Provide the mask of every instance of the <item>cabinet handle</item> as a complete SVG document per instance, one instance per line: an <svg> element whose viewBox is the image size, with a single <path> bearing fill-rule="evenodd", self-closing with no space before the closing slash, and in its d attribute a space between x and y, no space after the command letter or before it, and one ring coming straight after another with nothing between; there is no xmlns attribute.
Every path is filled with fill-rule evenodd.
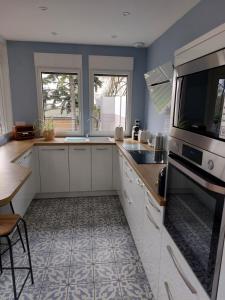
<svg viewBox="0 0 225 300"><path fill-rule="evenodd" d="M75 148L72 150L77 151L86 151L88 149L82 148L76 148L78 149Z"/></svg>
<svg viewBox="0 0 225 300"><path fill-rule="evenodd" d="M170 300L174 300L174 299L171 293L168 282L164 282L164 284L168 298Z"/></svg>
<svg viewBox="0 0 225 300"><path fill-rule="evenodd" d="M137 184L141 187L144 187L144 185L140 180L138 177L136 180Z"/></svg>
<svg viewBox="0 0 225 300"><path fill-rule="evenodd" d="M39 149L42 151L65 151L65 149L63 148L60 148L56 149Z"/></svg>
<svg viewBox="0 0 225 300"><path fill-rule="evenodd" d="M185 283L187 287L188 287L192 294L197 294L197 291L196 290L187 278L180 266L179 262L177 260L177 258L176 258L172 249L171 246L167 245L167 249L174 264L178 272Z"/></svg>
<svg viewBox="0 0 225 300"><path fill-rule="evenodd" d="M133 181L128 175L126 171L125 170L125 174L128 179L131 184Z"/></svg>
<svg viewBox="0 0 225 300"><path fill-rule="evenodd" d="M96 148L96 150L101 150L99 151L106 150L110 150L107 148Z"/></svg>
<svg viewBox="0 0 225 300"><path fill-rule="evenodd" d="M160 228L156 223L150 212L149 208L146 206L146 214L149 220L154 226L157 230L160 230Z"/></svg>
<svg viewBox="0 0 225 300"><path fill-rule="evenodd" d="M162 212L160 210L154 202L152 201L151 196L147 190L146 192L147 197L148 195L148 200L151 206L159 213Z"/></svg>

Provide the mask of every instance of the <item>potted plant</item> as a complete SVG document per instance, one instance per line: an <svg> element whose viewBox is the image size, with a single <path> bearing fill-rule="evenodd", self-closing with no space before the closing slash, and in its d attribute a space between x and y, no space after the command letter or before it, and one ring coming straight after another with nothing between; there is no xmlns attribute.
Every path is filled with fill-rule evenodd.
<svg viewBox="0 0 225 300"><path fill-rule="evenodd" d="M53 119L47 119L43 120L39 120L38 122L38 126L37 127L40 133L46 141L54 140L55 134L54 128L54 124Z"/></svg>

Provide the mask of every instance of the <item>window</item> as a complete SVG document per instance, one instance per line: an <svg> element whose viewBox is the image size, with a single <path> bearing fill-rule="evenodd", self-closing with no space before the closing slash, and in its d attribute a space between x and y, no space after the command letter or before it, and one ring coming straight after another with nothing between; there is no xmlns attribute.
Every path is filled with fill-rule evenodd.
<svg viewBox="0 0 225 300"><path fill-rule="evenodd" d="M13 126L12 115L11 99L10 88L9 72L8 63L7 49L5 41L0 39L0 135L2 135L11 131Z"/></svg>
<svg viewBox="0 0 225 300"><path fill-rule="evenodd" d="M53 120L54 128L57 136L83 135L83 130L82 93L82 84L81 80L82 76L82 55L74 54L48 53L38 53L34 53L34 62L36 71L39 117L40 121L49 119Z"/></svg>
<svg viewBox="0 0 225 300"><path fill-rule="evenodd" d="M41 72L42 95L43 120L49 119L53 120L54 127L57 134L68 132L81 132L80 106L79 75L78 73L61 72Z"/></svg>
<svg viewBox="0 0 225 300"><path fill-rule="evenodd" d="M122 126L127 134L129 130L129 108L130 110L129 96L130 78L129 73L116 73L98 72L94 72L92 78L92 93L93 93L91 109L91 133L97 135L106 134L110 135L114 133L114 129L118 126Z"/></svg>

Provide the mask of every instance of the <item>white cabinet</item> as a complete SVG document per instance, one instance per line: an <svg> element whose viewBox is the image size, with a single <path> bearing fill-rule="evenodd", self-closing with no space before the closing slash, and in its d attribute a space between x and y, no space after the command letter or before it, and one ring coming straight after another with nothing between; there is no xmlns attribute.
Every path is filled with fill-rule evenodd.
<svg viewBox="0 0 225 300"><path fill-rule="evenodd" d="M12 204L14 209L16 213L18 213L23 216L25 213L30 203L34 197L37 191L38 187L39 178L37 175L38 170L37 159L37 154L36 149L32 148L24 153L21 157L17 159L15 163L20 165L23 167L31 169L32 172L23 185L17 193L12 200Z"/></svg>
<svg viewBox="0 0 225 300"><path fill-rule="evenodd" d="M77 145L73 146L69 146L69 161L70 183L70 190L71 192L76 191L91 191L91 147L87 145Z"/></svg>
<svg viewBox="0 0 225 300"><path fill-rule="evenodd" d="M117 191L119 191L120 187L120 177L119 160L119 151L117 147L118 146L113 146L113 189Z"/></svg>
<svg viewBox="0 0 225 300"><path fill-rule="evenodd" d="M68 146L39 146L39 162L40 166L41 188L41 193L68 192L69 190L69 178L68 155Z"/></svg>
<svg viewBox="0 0 225 300"><path fill-rule="evenodd" d="M209 300L208 296L185 260L169 235L165 228L163 228L163 233L161 253L160 274L159 287L158 300L181 300Z"/></svg>
<svg viewBox="0 0 225 300"><path fill-rule="evenodd" d="M142 247L140 254L143 265L144 268L153 293L156 299L157 299L158 290L159 274L160 257L161 241L162 216L162 209L155 200L152 196L148 190L146 190L145 193L144 209L143 218L142 240L143 240Z"/></svg>
<svg viewBox="0 0 225 300"><path fill-rule="evenodd" d="M95 145L97 146L92 146L92 191L108 190L112 190L113 186L113 178L112 157L112 145Z"/></svg>

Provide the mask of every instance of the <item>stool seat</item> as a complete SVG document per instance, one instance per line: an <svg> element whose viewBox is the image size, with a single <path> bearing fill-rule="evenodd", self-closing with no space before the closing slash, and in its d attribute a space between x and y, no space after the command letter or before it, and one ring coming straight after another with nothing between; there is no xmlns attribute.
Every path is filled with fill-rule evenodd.
<svg viewBox="0 0 225 300"><path fill-rule="evenodd" d="M10 234L14 229L17 225L21 218L22 217L18 214L0 214L0 236L5 236Z"/></svg>

